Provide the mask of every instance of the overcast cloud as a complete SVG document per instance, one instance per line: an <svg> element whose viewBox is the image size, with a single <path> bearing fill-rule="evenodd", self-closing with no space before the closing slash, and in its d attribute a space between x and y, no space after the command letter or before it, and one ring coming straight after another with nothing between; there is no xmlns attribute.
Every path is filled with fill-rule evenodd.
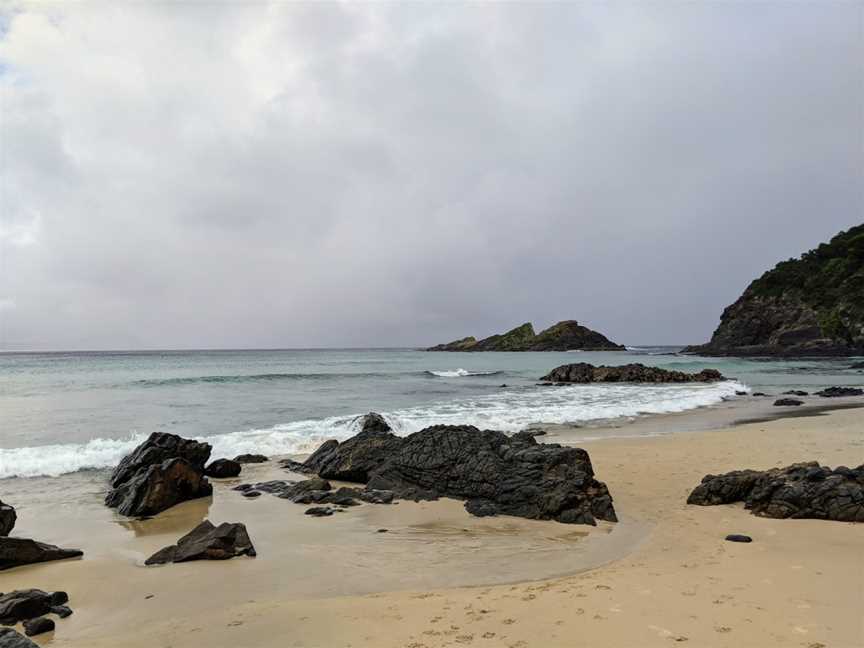
<svg viewBox="0 0 864 648"><path fill-rule="evenodd" d="M531 319L538 327L573 317L623 343L687 343L707 340L724 308L760 272L864 219L864 8L852 3L425 4L157 3L5 4L0 24L0 175L0 348L15 349L418 345L495 332Z"/></svg>

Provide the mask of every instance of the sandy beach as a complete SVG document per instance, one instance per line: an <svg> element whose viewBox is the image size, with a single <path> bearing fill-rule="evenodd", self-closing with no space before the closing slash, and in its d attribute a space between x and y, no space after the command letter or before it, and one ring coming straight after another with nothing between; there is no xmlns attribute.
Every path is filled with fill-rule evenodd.
<svg viewBox="0 0 864 648"><path fill-rule="evenodd" d="M686 506L685 497L704 475L741 468L765 468L814 459L828 465L858 465L864 458L862 409L843 409L703 431L584 442L599 478L609 484L621 522L595 528L505 517L473 519L453 500L385 506L364 505L328 519L309 519L301 506L267 496L249 502L229 489L240 480L218 481L213 500L189 501L149 521L123 522L92 496L101 486L102 473L78 476L92 481L91 493L49 514L38 505L19 507L20 533L85 550L85 559L18 569L0 575L3 590L27 587L68 590L75 615L59 623L55 633L36 638L40 645L97 648L111 646L183 647L358 646L428 648L443 646L667 646L685 642L694 646L785 646L849 648L864 645L864 526L847 523L756 518L739 505L712 507ZM245 522L260 554L257 558L145 568L140 565L150 552L171 543L202 518ZM285 475L272 464L247 468L246 481ZM733 544L722 539L731 532L752 535L753 544ZM554 441L567 442L567 430L558 429ZM690 414L690 423L699 427L698 414ZM663 417L644 421L650 427Z"/></svg>

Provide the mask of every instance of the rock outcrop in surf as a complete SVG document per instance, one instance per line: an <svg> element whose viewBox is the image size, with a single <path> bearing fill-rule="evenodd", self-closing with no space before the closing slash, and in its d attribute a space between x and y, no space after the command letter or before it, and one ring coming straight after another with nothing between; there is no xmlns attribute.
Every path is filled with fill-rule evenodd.
<svg viewBox="0 0 864 648"><path fill-rule="evenodd" d="M500 431L480 430L470 425L435 425L405 437L396 437L381 416L373 413L364 418L361 432L345 442L328 441L304 462L287 464L290 469L345 481L365 483L367 492L392 492L396 498L419 500L444 496L465 500L466 510L475 515L505 514L534 519L552 519L565 523L596 524L596 520L617 521L611 497L605 484L596 480L588 453L582 449L551 444L538 444L531 434L509 437Z"/></svg>
<svg viewBox="0 0 864 648"><path fill-rule="evenodd" d="M864 223L836 235L831 241L805 253L799 258L781 262L750 284L739 299L725 309L709 343L685 348L684 353L724 356L728 355L831 356L864 354Z"/></svg>
<svg viewBox="0 0 864 648"><path fill-rule="evenodd" d="M212 495L212 487L205 475L205 465L211 453L210 444L185 439L173 434L154 432L149 438L123 459L113 472L110 481L112 488L105 497L105 504L125 516L141 516L154 515L184 501Z"/></svg>
<svg viewBox="0 0 864 648"><path fill-rule="evenodd" d="M576 363L559 366L540 379L545 382L558 383L575 383L579 384L594 383L617 383L621 382L642 383L678 383L701 382L705 383L725 380L724 376L718 371L714 369L705 369L697 373L690 373L647 366L640 363L636 363L618 366L595 366L588 363Z"/></svg>
<svg viewBox="0 0 864 648"><path fill-rule="evenodd" d="M496 351L553 351L586 350L623 351L626 347L610 341L607 337L580 324L574 320L567 320L558 323L536 334L531 323L525 323L505 333L495 335L479 340L471 336L452 342L438 345L425 349L429 351L459 351L463 352Z"/></svg>

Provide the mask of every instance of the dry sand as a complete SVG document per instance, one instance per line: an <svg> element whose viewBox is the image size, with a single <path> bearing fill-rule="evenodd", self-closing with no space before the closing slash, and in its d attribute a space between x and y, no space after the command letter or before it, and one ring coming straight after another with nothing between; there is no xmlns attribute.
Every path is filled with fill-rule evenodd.
<svg viewBox="0 0 864 648"><path fill-rule="evenodd" d="M579 443L590 452L598 477L607 482L623 522L594 528L502 518L479 520L469 517L455 501L363 507L323 520L303 518L301 507L265 495L253 502L230 496L227 483L219 485L214 502L187 503L153 520L123 527L89 493L58 511L44 505L19 508L21 534L83 547L86 559L0 572L0 591L24 586L68 590L75 614L38 642L55 647L370 647L432 648L441 646L586 647L700 646L842 648L864 647L864 525L811 520L773 520L754 517L739 506L687 507L685 499L704 474L742 468L765 468L814 459L831 466L864 463L864 409L846 409L813 416L756 422L718 430ZM205 515L216 521L245 521L259 550L259 558L147 568L138 566L148 553L173 541ZM725 543L728 532L752 535L752 544ZM272 475L273 466L250 469L248 477ZM567 432L558 429L554 440L566 442ZM480 586L453 587L465 583L488 583Z"/></svg>

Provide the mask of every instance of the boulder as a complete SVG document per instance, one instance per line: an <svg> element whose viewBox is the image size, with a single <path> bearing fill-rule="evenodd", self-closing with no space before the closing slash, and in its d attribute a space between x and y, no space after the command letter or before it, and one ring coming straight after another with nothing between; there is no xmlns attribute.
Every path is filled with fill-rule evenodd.
<svg viewBox="0 0 864 648"><path fill-rule="evenodd" d="M678 371L646 366L640 363L636 363L619 366L596 366L586 363L574 363L557 367L539 380L555 383L575 383L579 384L596 383L616 383L620 382L639 383L664 383L713 382L725 380L724 376L718 371L714 369L705 369L695 374Z"/></svg>
<svg viewBox="0 0 864 648"><path fill-rule="evenodd" d="M37 589L26 589L22 590L15 590L6 594L0 595L0 624L9 625L42 616L52 611L52 607L68 602L68 595L64 592L47 592Z"/></svg>
<svg viewBox="0 0 864 648"><path fill-rule="evenodd" d="M852 469L842 466L832 470L815 462L808 462L762 471L748 470L736 471L720 475L707 475L688 497L687 503L697 505L716 505L743 501L746 508L758 516L774 518L807 518L857 522L864 522L864 465Z"/></svg>
<svg viewBox="0 0 864 648"><path fill-rule="evenodd" d="M183 438L177 435L167 433L153 432L150 437L122 459L111 475L110 482L111 486L115 488L122 484L127 482L144 470L151 466L163 464L167 460L175 458L185 459L189 465L203 473L205 465L210 456L211 448L209 444Z"/></svg>
<svg viewBox="0 0 864 648"><path fill-rule="evenodd" d="M247 532L245 525L241 523L223 523L216 527L206 519L189 533L178 540L177 544L166 547L158 551L145 561L145 565L163 564L173 562L183 562L197 560L223 560L243 555L253 557L257 555Z"/></svg>
<svg viewBox="0 0 864 648"><path fill-rule="evenodd" d="M212 495L212 487L204 475L202 469L182 458L174 457L161 463L141 468L134 476L109 492L105 499L106 506L117 509L120 514L128 516L145 516L154 515L184 501Z"/></svg>
<svg viewBox="0 0 864 648"><path fill-rule="evenodd" d="M804 404L804 402L800 400L792 398L782 398L777 400L772 404L775 406L800 406Z"/></svg>
<svg viewBox="0 0 864 648"><path fill-rule="evenodd" d="M53 631L55 628L55 623L52 619L45 617L40 617L30 620L24 621L23 625L26 635L29 637Z"/></svg>
<svg viewBox="0 0 864 648"><path fill-rule="evenodd" d="M212 461L205 469L204 474L209 477L218 478L230 478L238 476L240 474L242 467L240 463L229 459L222 458Z"/></svg>
<svg viewBox="0 0 864 648"><path fill-rule="evenodd" d="M241 464L246 464L263 463L269 461L269 459L267 456L259 454L242 454L235 457L234 461Z"/></svg>
<svg viewBox="0 0 864 648"><path fill-rule="evenodd" d="M310 516L317 517L325 517L333 515L337 510L333 508L328 506L318 506L309 508L305 512L305 514Z"/></svg>
<svg viewBox="0 0 864 648"><path fill-rule="evenodd" d="M788 395L797 396L804 397L802 396L807 396L810 394L806 391L798 390L791 390L783 392L783 395Z"/></svg>
<svg viewBox="0 0 864 648"><path fill-rule="evenodd" d="M828 398L833 397L840 397L859 396L864 395L864 390L859 388L845 387L834 387L830 387L814 393L819 396Z"/></svg>
<svg viewBox="0 0 864 648"><path fill-rule="evenodd" d="M0 627L0 648L39 648L38 645L29 639L22 635L12 628L4 628Z"/></svg>
<svg viewBox="0 0 864 648"><path fill-rule="evenodd" d="M730 534L725 537L726 541L742 543L751 543L753 539L749 536L740 534Z"/></svg>
<svg viewBox="0 0 864 648"><path fill-rule="evenodd" d="M83 556L83 551L76 549L67 549L25 538L11 537L0 537L0 571L24 565L78 557Z"/></svg>
<svg viewBox="0 0 864 648"><path fill-rule="evenodd" d="M16 511L13 507L0 501L0 536L8 536L14 527L17 519Z"/></svg>

